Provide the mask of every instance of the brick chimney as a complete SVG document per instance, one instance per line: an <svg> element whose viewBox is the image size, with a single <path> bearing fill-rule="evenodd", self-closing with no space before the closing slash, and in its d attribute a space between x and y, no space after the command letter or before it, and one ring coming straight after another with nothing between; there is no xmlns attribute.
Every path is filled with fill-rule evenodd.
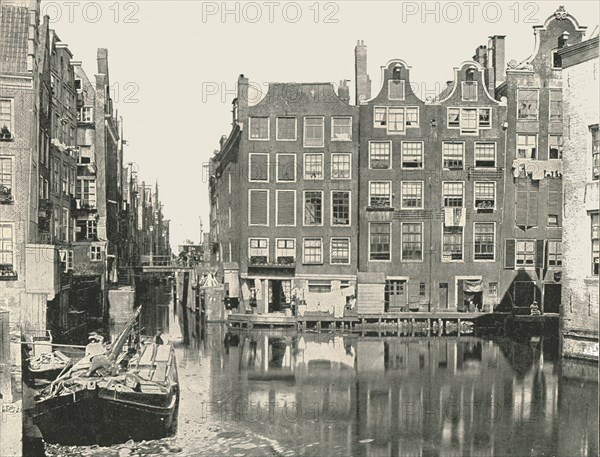
<svg viewBox="0 0 600 457"><path fill-rule="evenodd" d="M505 54L505 36L501 35L495 35L488 38L488 66L489 70L488 87L489 92L493 97L495 94L495 88L497 87L505 81L505 71L506 67Z"/></svg>
<svg viewBox="0 0 600 457"><path fill-rule="evenodd" d="M248 116L249 92L249 79L242 74L240 74L238 78L237 87L237 103L238 108L237 117L240 122L244 122L244 121Z"/></svg>
<svg viewBox="0 0 600 457"><path fill-rule="evenodd" d="M338 95L341 101L345 103L349 104L350 100L350 95L349 88L347 84L347 80L341 80L339 86L338 91Z"/></svg>
<svg viewBox="0 0 600 457"><path fill-rule="evenodd" d="M101 74L108 75L108 50L105 48L98 48L97 53L98 74Z"/></svg>
<svg viewBox="0 0 600 457"><path fill-rule="evenodd" d="M362 100L368 100L371 96L371 81L367 73L367 46L365 45L363 40L359 40L355 48L355 79L356 91L355 104L359 105Z"/></svg>

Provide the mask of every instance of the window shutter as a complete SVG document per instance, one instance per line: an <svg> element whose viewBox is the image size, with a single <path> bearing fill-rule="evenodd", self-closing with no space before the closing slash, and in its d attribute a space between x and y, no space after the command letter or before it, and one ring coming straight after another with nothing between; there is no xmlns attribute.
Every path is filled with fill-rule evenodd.
<svg viewBox="0 0 600 457"><path fill-rule="evenodd" d="M505 247L505 269L514 269L515 267L516 242L515 239L507 239Z"/></svg>
<svg viewBox="0 0 600 457"><path fill-rule="evenodd" d="M282 225L291 226L295 225L295 215L296 211L295 204L295 191L291 190L287 191L277 191L277 225Z"/></svg>
<svg viewBox="0 0 600 457"><path fill-rule="evenodd" d="M539 240L536 240L536 268L540 269L545 267L544 263L545 255L545 240L541 239L537 239Z"/></svg>
<svg viewBox="0 0 600 457"><path fill-rule="evenodd" d="M559 219L557 224L560 226L562 225L561 221L562 211L561 212L562 204L562 179L558 178L549 178L548 181L548 215L557 215Z"/></svg>
<svg viewBox="0 0 600 457"><path fill-rule="evenodd" d="M268 221L268 191L264 190L252 190L250 193L250 225L267 225Z"/></svg>
<svg viewBox="0 0 600 457"><path fill-rule="evenodd" d="M517 181L516 202L515 225L519 227L527 227L527 195L528 197L527 188L527 184L525 179L518 179Z"/></svg>
<svg viewBox="0 0 600 457"><path fill-rule="evenodd" d="M527 227L534 227L538 226L538 194L537 190L534 186L530 186L529 191L527 197Z"/></svg>

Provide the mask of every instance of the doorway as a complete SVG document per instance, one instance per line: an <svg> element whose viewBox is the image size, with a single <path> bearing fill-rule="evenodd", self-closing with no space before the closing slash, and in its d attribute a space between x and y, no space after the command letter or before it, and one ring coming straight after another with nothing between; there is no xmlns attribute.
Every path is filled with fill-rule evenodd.
<svg viewBox="0 0 600 457"><path fill-rule="evenodd" d="M268 313L282 312L286 309L291 307L291 280L269 280L268 295Z"/></svg>
<svg viewBox="0 0 600 457"><path fill-rule="evenodd" d="M544 313L559 313L560 306L561 302L561 294L562 288L560 283L545 283L544 286L544 292L543 307L542 309Z"/></svg>
<svg viewBox="0 0 600 457"><path fill-rule="evenodd" d="M458 311L467 312L474 312L478 310L482 310L483 304L483 285L481 277L456 277L456 305Z"/></svg>
<svg viewBox="0 0 600 457"><path fill-rule="evenodd" d="M403 311L407 305L406 280L386 280L385 292L384 296L385 302L384 312L394 312Z"/></svg>
<svg viewBox="0 0 600 457"><path fill-rule="evenodd" d="M447 309L448 307L448 283L439 283L439 307L442 309Z"/></svg>

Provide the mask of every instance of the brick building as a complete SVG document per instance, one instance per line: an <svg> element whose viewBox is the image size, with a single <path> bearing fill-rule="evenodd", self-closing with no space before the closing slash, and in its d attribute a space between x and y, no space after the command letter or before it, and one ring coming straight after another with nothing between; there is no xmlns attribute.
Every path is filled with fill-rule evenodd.
<svg viewBox="0 0 600 457"><path fill-rule="evenodd" d="M562 67L565 127L564 132L564 170L563 181L564 203L564 221L562 242L564 247L562 285L563 283L561 317L562 351L563 355L598 360L598 301L599 237L599 170L600 144L598 127L600 116L599 101L599 39L597 34L594 38L563 47L558 54Z"/></svg>
<svg viewBox="0 0 600 457"><path fill-rule="evenodd" d="M497 303L498 281L497 245L504 199L501 183L505 151L503 125L506 118L506 104L496 101L487 89L483 68L472 60L454 69L454 79L437 98L426 103L418 98L411 89L410 68L401 60L392 60L382 67L381 89L371 100L358 91L357 99L362 101L360 107L359 210L361 215L359 230L360 235L358 312L364 314L413 309L463 309L471 302L482 310L484 304L491 308ZM367 71L359 57L356 63L358 76ZM366 51L363 43L358 43L356 55L362 57Z"/></svg>
<svg viewBox="0 0 600 457"><path fill-rule="evenodd" d="M313 83L299 84L271 84L261 100L254 104L249 103L250 82L243 75L238 78L238 93L233 105L233 126L230 135L221 139L221 149L213 158L210 182L211 201L215 209L211 222L212 240L222 262L226 262L234 270L225 284L233 303L240 301L242 310L255 306L259 313L281 311L290 306L294 296L306 305L307 310L344 305L348 296L354 293L358 247L357 229L358 213L356 186L358 139L358 109L349 104L349 88L342 82L337 95L332 84Z"/></svg>

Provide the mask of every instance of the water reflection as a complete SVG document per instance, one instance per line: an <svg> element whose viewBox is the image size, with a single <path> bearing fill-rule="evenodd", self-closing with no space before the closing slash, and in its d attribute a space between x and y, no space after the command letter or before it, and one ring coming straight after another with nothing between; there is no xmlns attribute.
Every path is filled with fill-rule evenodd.
<svg viewBox="0 0 600 457"><path fill-rule="evenodd" d="M330 456L566 456L598 454L597 383L561 373L556 344L542 339L517 342L502 337L489 340L473 337L376 337L322 333L298 333L286 331L229 331L225 325L202 325L195 313L174 306L169 292L156 290L149 298L142 314L142 325L150 335L161 326L175 343L182 390L179 431L177 437L137 446L135 453L143 455L166 451L179 455L201 455L262 456L267 455ZM117 456L124 449L112 448Z"/></svg>

